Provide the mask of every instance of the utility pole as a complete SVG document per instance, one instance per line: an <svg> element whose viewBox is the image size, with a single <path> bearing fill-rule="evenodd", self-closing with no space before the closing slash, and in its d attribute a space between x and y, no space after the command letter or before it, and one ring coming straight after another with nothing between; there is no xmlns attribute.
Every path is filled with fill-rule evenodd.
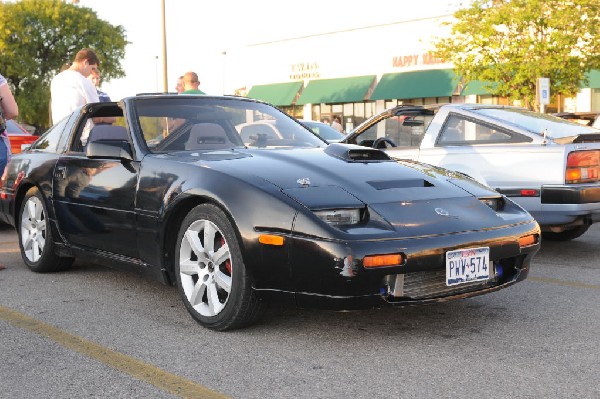
<svg viewBox="0 0 600 399"><path fill-rule="evenodd" d="M163 66L163 91L168 93L168 80L167 75L168 77L167 68L167 50L166 31L165 8L165 0L161 0L162 16L162 44Z"/></svg>

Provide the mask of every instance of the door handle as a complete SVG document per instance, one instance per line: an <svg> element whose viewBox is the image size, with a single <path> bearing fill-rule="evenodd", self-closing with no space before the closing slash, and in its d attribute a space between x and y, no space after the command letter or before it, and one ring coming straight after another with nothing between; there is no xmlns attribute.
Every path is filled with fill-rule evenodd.
<svg viewBox="0 0 600 399"><path fill-rule="evenodd" d="M67 174L66 171L66 166L58 166L55 174L55 177L58 178L66 179Z"/></svg>

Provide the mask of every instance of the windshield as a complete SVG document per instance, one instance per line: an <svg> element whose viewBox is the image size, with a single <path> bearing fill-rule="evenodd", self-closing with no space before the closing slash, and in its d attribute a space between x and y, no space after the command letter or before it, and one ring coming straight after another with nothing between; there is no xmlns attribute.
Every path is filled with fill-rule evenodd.
<svg viewBox="0 0 600 399"><path fill-rule="evenodd" d="M502 122L521 128L533 133L543 136L545 129L547 137L552 138L556 138L576 136L582 134L599 133L598 129L585 126L562 119L551 115L538 113L522 109L506 108L483 108L473 110L473 112L484 115Z"/></svg>
<svg viewBox="0 0 600 399"><path fill-rule="evenodd" d="M286 114L271 105L235 98L228 98L192 95L178 95L134 99L135 112L145 140L149 149L154 152L220 150L245 147L266 149L298 147L323 147L327 144Z"/></svg>

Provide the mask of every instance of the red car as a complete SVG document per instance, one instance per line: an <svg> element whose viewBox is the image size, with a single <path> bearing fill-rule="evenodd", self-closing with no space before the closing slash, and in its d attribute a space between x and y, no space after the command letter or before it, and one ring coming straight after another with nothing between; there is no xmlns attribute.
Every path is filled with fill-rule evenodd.
<svg viewBox="0 0 600 399"><path fill-rule="evenodd" d="M13 120L6 120L6 128L11 145L11 149L13 154L20 153L23 144L30 144L37 140L38 136L32 135L19 124Z"/></svg>

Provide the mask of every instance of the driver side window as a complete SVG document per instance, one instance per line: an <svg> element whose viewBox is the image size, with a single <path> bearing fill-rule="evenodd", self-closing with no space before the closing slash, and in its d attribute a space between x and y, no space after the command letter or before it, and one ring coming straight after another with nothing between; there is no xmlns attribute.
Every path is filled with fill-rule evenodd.
<svg viewBox="0 0 600 399"><path fill-rule="evenodd" d="M394 116L380 121L372 126L361 134L358 139L358 144L360 145L372 147L375 142L378 138L382 138L392 142L395 146L404 147L415 147L419 146L425 130L424 123L422 119L404 115Z"/></svg>

